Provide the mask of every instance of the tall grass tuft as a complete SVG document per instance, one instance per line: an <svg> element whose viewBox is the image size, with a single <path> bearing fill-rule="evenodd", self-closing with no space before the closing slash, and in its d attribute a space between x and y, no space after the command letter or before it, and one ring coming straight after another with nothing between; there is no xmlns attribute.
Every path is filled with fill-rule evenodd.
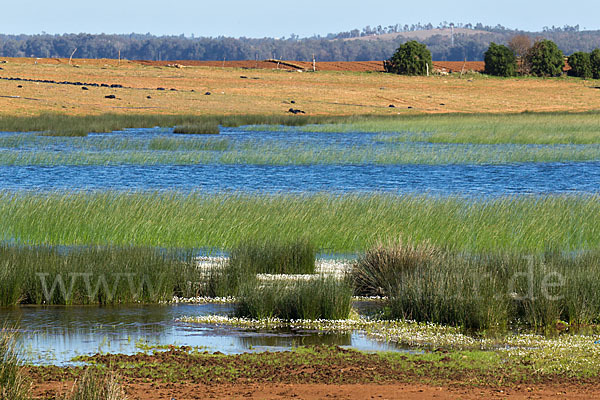
<svg viewBox="0 0 600 400"><path fill-rule="evenodd" d="M65 394L60 400L126 400L125 394L118 382L118 377L111 373L106 374L100 371L88 368L83 374L79 381L74 386L70 393Z"/></svg>
<svg viewBox="0 0 600 400"><path fill-rule="evenodd" d="M26 400L30 399L29 393L30 387L27 383L21 370L22 366L20 362L18 353L15 346L15 340L14 333L10 331L6 326L0 329L0 400Z"/></svg>
<svg viewBox="0 0 600 400"><path fill-rule="evenodd" d="M358 294L376 294L389 296L388 313L389 317L460 326L469 331L502 330L512 327L535 329L551 329L559 320L576 325L594 324L600 322L600 299L597 295L600 290L600 250L576 252L547 251L543 253L491 252L469 253L462 251L448 250L438 251L425 244L421 247L409 244L396 243L388 248L379 246L371 250L354 265L352 273Z"/></svg>
<svg viewBox="0 0 600 400"><path fill-rule="evenodd" d="M220 132L219 125L214 122L206 121L208 122L192 124L176 126L173 131L174 133L179 134L219 134Z"/></svg>
<svg viewBox="0 0 600 400"><path fill-rule="evenodd" d="M347 319L350 313L352 298L352 288L348 282L330 277L319 276L309 280L277 280L269 282L253 281L242 285L235 310L236 316L259 319L275 317L288 320L303 319L315 320L320 319Z"/></svg>
<svg viewBox="0 0 600 400"><path fill-rule="evenodd" d="M91 246L81 247L25 246L2 244L0 248L0 297L0 306L6 306L20 304L58 304L62 305L93 304L156 303L169 300L175 295L184 296L192 295L189 283L197 281L200 275L195 265L191 251L164 250L155 248L139 247Z"/></svg>
<svg viewBox="0 0 600 400"><path fill-rule="evenodd" d="M411 271L437 260L441 251L427 242L416 244L406 241L398 240L385 243L381 242L360 256L351 269L351 274L356 294L363 296L389 296L394 289L400 286L404 275Z"/></svg>
<svg viewBox="0 0 600 400"><path fill-rule="evenodd" d="M228 259L204 272L204 276L197 290L200 295L211 297L237 296L244 285L257 282L257 274L315 274L316 247L308 240L304 239L285 241L275 239L262 241L254 239L255 240L243 240L230 251L230 255Z"/></svg>
<svg viewBox="0 0 600 400"><path fill-rule="evenodd" d="M316 248L308 239L300 239L288 242L280 240L274 239L265 241L253 240L247 240L243 241L231 250L229 261L233 268L245 269L254 273L283 274L313 274L315 270Z"/></svg>

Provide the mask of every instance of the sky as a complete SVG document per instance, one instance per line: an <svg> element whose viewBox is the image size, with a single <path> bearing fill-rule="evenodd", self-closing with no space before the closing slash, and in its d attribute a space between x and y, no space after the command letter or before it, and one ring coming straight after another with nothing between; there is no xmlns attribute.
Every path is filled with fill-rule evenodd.
<svg viewBox="0 0 600 400"><path fill-rule="evenodd" d="M596 0L581 0L575 3L577 7L569 7L568 2L552 0L511 0L497 1L463 0L459 2L448 0L406 1L332 0L280 0L276 1L260 0L220 0L212 1L178 0L174 1L156 0L23 0L16 2L4 2L0 12L0 33L10 34L69 33L147 33L162 35L255 37L289 37L292 33L302 37L360 29L366 26L423 23L437 24L443 21L458 23L481 23L494 26L500 24L506 27L538 32L545 26L580 25L581 29L600 29L600 3Z"/></svg>

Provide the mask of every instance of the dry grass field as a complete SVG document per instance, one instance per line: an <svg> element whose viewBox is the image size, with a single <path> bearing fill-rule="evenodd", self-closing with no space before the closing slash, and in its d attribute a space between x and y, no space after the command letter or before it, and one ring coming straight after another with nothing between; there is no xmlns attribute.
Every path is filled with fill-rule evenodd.
<svg viewBox="0 0 600 400"><path fill-rule="evenodd" d="M600 109L600 82L571 78L544 79L534 78L499 79L477 74L423 77L403 77L374 71L360 72L336 71L299 72L292 69L276 69L275 64L262 62L232 62L221 68L218 61L211 66L168 66L164 63L105 60L73 60L72 65L65 59L8 59L0 65L0 77L121 85L125 88L93 87L83 91L82 86L0 79L0 115L36 115L49 112L76 115L93 115L107 113L196 114L284 114L291 106L312 115L395 114L418 113L460 113L543 111L583 111ZM262 68L247 68L248 63ZM346 65L337 69L353 69ZM114 99L104 98L114 94Z"/></svg>

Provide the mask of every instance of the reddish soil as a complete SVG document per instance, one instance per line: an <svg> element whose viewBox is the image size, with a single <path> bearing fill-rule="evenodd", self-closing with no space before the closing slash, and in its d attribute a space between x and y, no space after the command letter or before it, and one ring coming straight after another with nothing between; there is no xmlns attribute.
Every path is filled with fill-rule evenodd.
<svg viewBox="0 0 600 400"><path fill-rule="evenodd" d="M437 362L413 360L403 355L394 361L374 354L366 354L337 348L329 349L317 347L306 353L283 352L226 356L221 354L195 353L175 349L150 355L98 355L91 358L94 362L108 366L121 376L121 381L129 400L240 399L245 398L268 399L325 399L464 399L497 398L532 399L583 399L600 398L600 385L596 378L590 381L551 376L546 377L513 375L510 368L479 371L464 369L460 372L448 357ZM33 394L39 399L55 399L56 395L70 390L81 369L50 367L31 367L26 370L33 383Z"/></svg>
<svg viewBox="0 0 600 400"><path fill-rule="evenodd" d="M349 385L329 384L259 384L213 385L181 384L160 385L143 383L129 386L127 392L130 400L197 399L289 399L293 398L302 399L415 399L491 399L495 398L528 399L591 399L600 397L600 391L578 388L545 387L518 389L509 388L492 390L488 389L466 388L443 386L430 386L412 383L404 384L357 384Z"/></svg>

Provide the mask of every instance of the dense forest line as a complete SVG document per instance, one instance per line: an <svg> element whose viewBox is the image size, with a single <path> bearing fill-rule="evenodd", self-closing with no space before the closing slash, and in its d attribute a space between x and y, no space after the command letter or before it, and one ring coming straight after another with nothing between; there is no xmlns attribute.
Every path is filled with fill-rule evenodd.
<svg viewBox="0 0 600 400"><path fill-rule="evenodd" d="M132 34L110 35L106 34L20 35L0 35L0 57L68 57L75 51L74 58L116 58L120 56L125 59L168 60L240 60L273 58L303 61L309 61L315 56L318 61L358 61L381 60L389 58L399 45L411 39L408 35L391 39L378 37L387 34L404 34L454 26L462 29L451 39L448 35L434 34L420 41L426 44L431 52L434 60L445 61L481 61L491 41L504 45L516 34L525 34L533 39L542 38L553 40L566 55L579 51L589 52L600 45L600 31L580 31L578 26L544 28L542 32L527 32L508 29L499 25L492 27L479 24L449 24L445 22L435 26L430 24L398 25L370 27L334 34L304 38L293 35L288 38L264 38L260 39L220 37L213 38L203 37L199 38L180 36L155 36L148 34Z"/></svg>

